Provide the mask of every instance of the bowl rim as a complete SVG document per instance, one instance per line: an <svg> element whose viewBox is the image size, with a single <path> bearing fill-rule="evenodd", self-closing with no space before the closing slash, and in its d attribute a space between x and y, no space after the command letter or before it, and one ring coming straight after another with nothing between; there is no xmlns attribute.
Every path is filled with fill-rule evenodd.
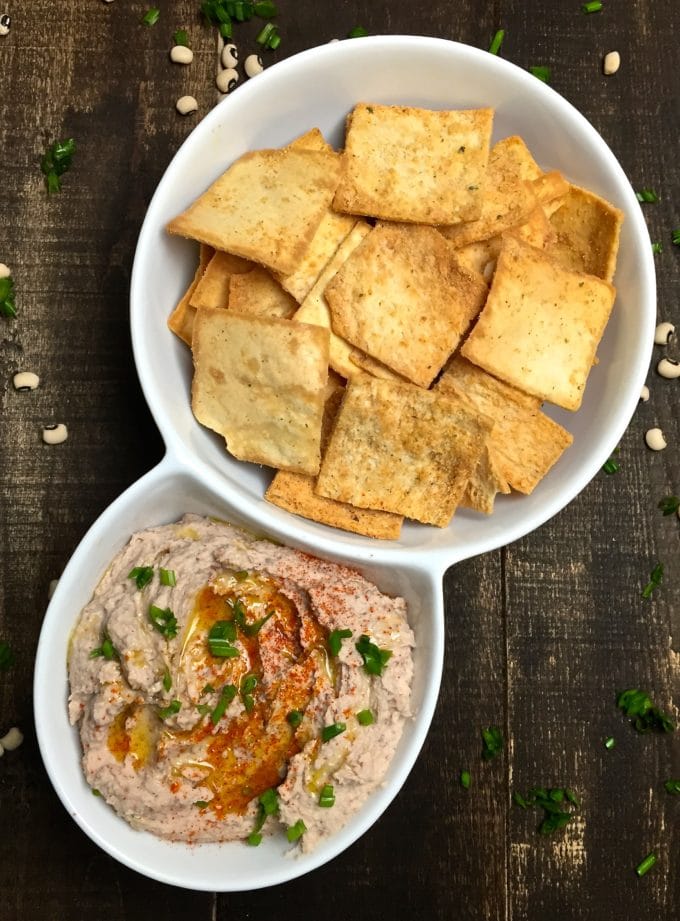
<svg viewBox="0 0 680 921"><path fill-rule="evenodd" d="M656 319L655 268L648 230L633 189L622 167L602 136L580 111L551 87L513 63L476 47L436 37L409 35L377 35L325 44L302 51L267 68L257 79L246 82L233 97L226 97L208 113L183 142L169 163L151 199L137 242L130 285L130 321L134 360L144 396L167 450L211 480L216 475L211 465L197 453L189 454L174 429L172 421L154 384L146 356L142 317L144 265L150 248L166 188L179 165L191 159L192 140L209 133L228 116L235 101L245 105L252 94L267 88L277 89L275 82L287 73L313 64L317 59L334 55L360 58L372 49L434 49L453 54L524 82L531 91L543 94L562 120L575 119L600 151L606 166L625 196L626 220L634 235L639 257L639 270L644 296L639 308L645 319L645 331L624 385L628 395L617 406L609 427L609 434L587 458L567 489L555 491L543 499L540 510L527 515L516 515L511 523L501 529L487 528L481 537L465 545L405 547L397 543L350 535L316 522L301 519L263 501L257 510L266 527L283 531L288 541L292 540L301 525L314 531L316 545L322 554L332 552L339 533L345 538L357 560L390 559L396 564L405 556L420 556L441 571L457 562L507 545L538 528L569 504L595 476L620 441L635 410L650 363ZM251 500L225 475L217 475L218 491L245 511Z"/></svg>

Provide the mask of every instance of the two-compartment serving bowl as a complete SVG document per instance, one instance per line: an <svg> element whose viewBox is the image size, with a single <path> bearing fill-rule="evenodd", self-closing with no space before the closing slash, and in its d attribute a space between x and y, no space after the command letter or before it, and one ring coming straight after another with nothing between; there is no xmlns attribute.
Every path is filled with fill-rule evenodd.
<svg viewBox="0 0 680 921"><path fill-rule="evenodd" d="M467 46L432 38L392 36L341 42L315 48L273 66L220 103L193 131L169 166L150 205L138 242L132 281L131 320L135 358L143 390L168 449L162 463L124 493L101 516L81 542L65 570L46 615L38 649L35 673L35 715L40 748L51 780L68 811L89 836L116 859L150 877L187 888L221 891L249 889L279 883L307 872L336 856L374 823L402 786L423 744L436 704L443 658L442 574L454 562L507 544L542 524L570 501L594 476L620 439L635 408L649 362L655 318L654 268L648 234L636 198L619 164L596 130L563 98L528 73L499 58ZM230 458L221 439L195 422L190 406L191 355L166 327L167 316L192 277L197 256L195 244L166 235L164 225L207 187L237 157L250 149L281 146L315 125L334 143L340 143L346 114L358 100L438 108L495 107L494 141L509 134L521 134L541 166L561 170L566 177L601 194L625 212L616 280L618 297L579 413L549 412L575 435L573 444L531 496L500 497L492 518L463 510L445 530L407 523L398 542L382 542L350 534L295 517L265 502L262 495L271 472ZM291 859L286 839L273 836L256 849L238 844L192 846L170 843L131 828L89 790L80 767L80 738L67 721L66 651L73 625L111 559L134 531L177 519L186 511L215 515L311 553L356 566L385 591L406 596L416 637L413 719L406 730L384 784L340 832L309 854Z"/></svg>

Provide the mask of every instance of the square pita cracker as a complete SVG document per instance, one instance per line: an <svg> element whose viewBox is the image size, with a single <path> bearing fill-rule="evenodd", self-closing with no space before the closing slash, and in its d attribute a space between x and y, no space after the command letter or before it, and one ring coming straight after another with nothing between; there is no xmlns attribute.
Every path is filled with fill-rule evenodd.
<svg viewBox="0 0 680 921"><path fill-rule="evenodd" d="M570 410L577 410L581 404L588 374L614 302L615 290L609 283L593 276L568 271L537 249L506 234L486 306L461 351L464 356L497 377L529 393Z"/></svg>
<svg viewBox="0 0 680 921"><path fill-rule="evenodd" d="M437 111L407 107L360 103L353 109L348 121L344 155L346 166L334 199L335 210L396 221L431 224L451 224L457 221L475 219L480 215L483 184L487 163L493 116L492 109Z"/></svg>
<svg viewBox="0 0 680 921"><path fill-rule="evenodd" d="M484 443L483 429L474 416L464 417L458 408L444 396L411 385L385 381L363 375L350 381L325 453L317 483L317 492L321 495L360 507L380 509L442 527L448 523L478 462Z"/></svg>
<svg viewBox="0 0 680 921"><path fill-rule="evenodd" d="M294 271L288 275L277 275L278 280L283 288L293 296L297 302L301 304L312 288L323 270L328 264L356 223L356 218L329 210L324 215L304 256Z"/></svg>
<svg viewBox="0 0 680 921"><path fill-rule="evenodd" d="M510 137L497 142L491 150L485 182L480 217L476 220L440 228L442 233L458 247L499 235L509 228L524 222L536 207L538 202L530 183L524 180L519 173L514 154L514 148L523 143L520 138Z"/></svg>
<svg viewBox="0 0 680 921"><path fill-rule="evenodd" d="M352 346L331 330L331 320L329 308L324 295L325 288L351 254L372 229L367 223L360 220L340 246L335 255L319 277L293 318L295 322L309 323L327 328L330 332L330 365L339 374L347 379L358 374L360 369L351 361Z"/></svg>
<svg viewBox="0 0 680 921"><path fill-rule="evenodd" d="M403 517L392 513L368 509L362 509L318 495L315 491L316 478L279 470L265 493L265 499L276 505L302 517L358 534L381 539L397 539L400 535ZM344 387L336 385L326 401L322 430L322 457L329 439L333 423L344 395Z"/></svg>
<svg viewBox="0 0 680 921"><path fill-rule="evenodd" d="M199 264L189 287L176 306L168 319L168 328L187 344L191 346L195 309L190 305L191 298L207 266L213 257L215 251L210 247L204 244L200 244L199 251Z"/></svg>
<svg viewBox="0 0 680 921"><path fill-rule="evenodd" d="M461 402L471 413L479 413L494 421L494 427L486 440L493 466L498 476L516 490L525 494L530 493L573 441L571 434L541 411L541 401L492 376L457 354L450 362L435 386L435 390Z"/></svg>
<svg viewBox="0 0 680 921"><path fill-rule="evenodd" d="M333 148L325 139L320 129L316 127L304 133L296 138L287 146L292 149L296 149L313 150L327 152L333 152Z"/></svg>
<svg viewBox="0 0 680 921"><path fill-rule="evenodd" d="M168 232L196 239L222 250L262 264L275 271L288 274L294 271L302 259L331 201L340 177L341 159L337 153L293 148L262 150L247 153L240 158L221 176L184 212L168 224Z"/></svg>
<svg viewBox="0 0 680 921"><path fill-rule="evenodd" d="M197 312L193 338L194 376L192 388L192 409L198 421L224 436L230 453L239 459L315 476L319 469L321 427L328 371L328 332L319 327L292 323L286 320L247 316L221 310L202 309Z"/></svg>
<svg viewBox="0 0 680 921"><path fill-rule="evenodd" d="M575 271L584 272L611 281L615 271L623 213L608 202L591 192L573 185L561 200L560 207L551 215L550 222L555 234L555 240L548 248L548 252L567 268Z"/></svg>
<svg viewBox="0 0 680 921"><path fill-rule="evenodd" d="M232 275L245 273L251 271L254 267L254 263L224 252L215 252L205 269L201 278L195 288L190 300L191 306L197 309L203 307L216 309L227 307L229 298L229 282Z"/></svg>
<svg viewBox="0 0 680 921"><path fill-rule="evenodd" d="M291 295L286 292L268 271L258 266L249 273L238 275L232 275L230 280L228 306L230 311L249 315L289 319L296 311L298 307L297 303Z"/></svg>
<svg viewBox="0 0 680 921"><path fill-rule="evenodd" d="M487 443L473 474L467 484L460 501L461 507L468 508L489 515L493 513L495 498L498 493L510 494L510 487L501 475Z"/></svg>
<svg viewBox="0 0 680 921"><path fill-rule="evenodd" d="M485 283L459 266L454 249L433 227L398 224L382 224L375 227L355 250L326 287L324 294L330 310L333 331L358 348L420 386L428 387L482 308L488 291Z"/></svg>
<svg viewBox="0 0 680 921"><path fill-rule="evenodd" d="M503 234L489 239L469 244L456 250L456 258L464 268L482 275L487 283L491 280L502 244ZM537 248L542 249L555 237L554 233L542 207L538 206L530 214L525 222L506 231L511 234Z"/></svg>
<svg viewBox="0 0 680 921"><path fill-rule="evenodd" d="M362 370L375 377L385 380L390 380L404 383L408 383L407 379L393 371L381 362L361 350L353 348L350 354L350 360L357 368Z"/></svg>

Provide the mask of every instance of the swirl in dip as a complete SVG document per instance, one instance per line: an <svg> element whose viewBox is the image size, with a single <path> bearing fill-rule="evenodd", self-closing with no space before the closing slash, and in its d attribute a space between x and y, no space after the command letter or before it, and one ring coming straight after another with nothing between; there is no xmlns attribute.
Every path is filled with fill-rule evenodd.
<svg viewBox="0 0 680 921"><path fill-rule="evenodd" d="M341 827L382 781L410 713L413 634L407 622L405 600L388 597L354 570L264 541L219 521L188 515L179 522L137 533L113 561L78 620L69 652L70 720L80 728L85 779L131 825L175 841L210 842L243 839L254 845L281 824L305 851Z"/></svg>

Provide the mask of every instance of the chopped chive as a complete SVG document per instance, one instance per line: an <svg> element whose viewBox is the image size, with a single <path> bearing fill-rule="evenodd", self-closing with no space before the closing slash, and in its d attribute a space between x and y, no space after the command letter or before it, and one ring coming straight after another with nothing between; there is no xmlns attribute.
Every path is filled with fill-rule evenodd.
<svg viewBox="0 0 680 921"><path fill-rule="evenodd" d="M261 833L257 832L253 832L248 835L247 841L248 845L256 847L260 845L263 837Z"/></svg>
<svg viewBox="0 0 680 921"><path fill-rule="evenodd" d="M149 27L155 25L158 21L160 17L160 8L151 7L145 14L142 18L141 23Z"/></svg>
<svg viewBox="0 0 680 921"><path fill-rule="evenodd" d="M663 251L663 246L661 242L653 242L652 245L652 250L653 254L661 254Z"/></svg>
<svg viewBox="0 0 680 921"><path fill-rule="evenodd" d="M105 632L103 635L101 646L92 650L89 657L91 658L104 657L107 661L118 660L120 657L118 652L107 633Z"/></svg>
<svg viewBox="0 0 680 921"><path fill-rule="evenodd" d="M258 680L256 676L252 674L245 676L241 683L240 694L246 712L251 712L254 708L254 701L253 692L258 684Z"/></svg>
<svg viewBox="0 0 680 921"><path fill-rule="evenodd" d="M515 791L512 798L514 803L524 809L528 808L529 802L517 791Z"/></svg>
<svg viewBox="0 0 680 921"><path fill-rule="evenodd" d="M47 149L41 160L41 170L45 176L48 194L61 191L61 182L60 178L71 166L73 156L75 152L75 140L71 138L64 141L56 141Z"/></svg>
<svg viewBox="0 0 680 921"><path fill-rule="evenodd" d="M343 722L336 722L334 723L323 727L321 734L322 741L326 743L346 730L346 724Z"/></svg>
<svg viewBox="0 0 680 921"><path fill-rule="evenodd" d="M320 807L327 808L331 808L335 803L334 786L326 783L321 790L318 803Z"/></svg>
<svg viewBox="0 0 680 921"><path fill-rule="evenodd" d="M168 570L161 567L159 573L160 583L165 586L174 587L176 584L176 575L174 570Z"/></svg>
<svg viewBox="0 0 680 921"><path fill-rule="evenodd" d="M152 581L154 571L152 566L144 566L142 567L136 567L131 570L128 575L128 579L134 579L138 589L141 590Z"/></svg>
<svg viewBox="0 0 680 921"><path fill-rule="evenodd" d="M599 0L590 0L590 2L583 3L581 8L584 13L589 14L601 11L603 8L603 3Z"/></svg>
<svg viewBox="0 0 680 921"><path fill-rule="evenodd" d="M657 863L657 856L653 853L649 853L639 865L634 869L639 878L642 877Z"/></svg>
<svg viewBox="0 0 680 921"><path fill-rule="evenodd" d="M505 32L504 28L499 30L497 30L493 37L488 50L489 54L497 55L499 52L504 39Z"/></svg>
<svg viewBox="0 0 680 921"><path fill-rule="evenodd" d="M461 786L465 789L469 789L471 785L471 775L470 771L466 770L462 770L459 777Z"/></svg>
<svg viewBox="0 0 680 921"><path fill-rule="evenodd" d="M564 810L565 800L577 809L579 804L574 792L568 788L532 788L525 796L517 791L513 793L513 802L525 810L532 805L543 809L545 815L538 828L539 833L543 835L549 835L567 825L574 814Z"/></svg>
<svg viewBox="0 0 680 921"><path fill-rule="evenodd" d="M533 65L528 68L531 74L538 79L547 84L550 82L551 74L551 68L545 65Z"/></svg>
<svg viewBox="0 0 680 921"><path fill-rule="evenodd" d="M209 683L204 686L204 687L201 692L202 696L207 694L214 693L216 689L212 686L213 685Z"/></svg>
<svg viewBox="0 0 680 921"><path fill-rule="evenodd" d="M618 694L616 702L618 708L628 717L636 730L641 733L646 733L651 731L666 732L673 732L675 728L673 721L655 705L647 693L637 689L629 689Z"/></svg>
<svg viewBox="0 0 680 921"><path fill-rule="evenodd" d="M217 724L224 714L229 705L234 699L237 693L237 688L232 684L228 684L222 688L218 702L211 713L211 720L214 726Z"/></svg>
<svg viewBox="0 0 680 921"><path fill-rule="evenodd" d="M677 246L680 246L680 228L672 229L671 235L672 243Z"/></svg>
<svg viewBox="0 0 680 921"><path fill-rule="evenodd" d="M172 611L168 608L164 609L152 604L148 610L148 617L155 629L167 639L174 638L177 634L177 621Z"/></svg>
<svg viewBox="0 0 680 921"><path fill-rule="evenodd" d="M670 779L664 782L665 791L672 795L680 795L680 779Z"/></svg>
<svg viewBox="0 0 680 921"><path fill-rule="evenodd" d="M619 471L620 465L617 460L612 457L610 457L605 463L602 468L603 472L609 475L613 474Z"/></svg>
<svg viewBox="0 0 680 921"><path fill-rule="evenodd" d="M254 2L254 12L259 18L266 19L275 17L278 13L276 5L268 0L262 0L262 2Z"/></svg>
<svg viewBox="0 0 680 921"><path fill-rule="evenodd" d="M163 675L162 682L164 688L166 692L169 692L172 686L172 678L168 668L166 667Z"/></svg>
<svg viewBox="0 0 680 921"><path fill-rule="evenodd" d="M287 828L286 833L288 841L292 843L299 840L307 829L302 819L299 819L294 825Z"/></svg>
<svg viewBox="0 0 680 921"><path fill-rule="evenodd" d="M366 726L370 725L374 723L374 716L373 712L369 709L365 709L356 713L357 720L361 726Z"/></svg>
<svg viewBox="0 0 680 921"><path fill-rule="evenodd" d="M303 713L299 710L290 710L286 716L286 720L292 728L297 728L301 723L303 719Z"/></svg>
<svg viewBox="0 0 680 921"><path fill-rule="evenodd" d="M231 22L221 22L219 25L219 31L222 38L224 39L233 38L233 28Z"/></svg>
<svg viewBox="0 0 680 921"><path fill-rule="evenodd" d="M208 635L208 646L211 654L216 657L225 658L235 658L239 656L239 650L232 644L236 637L236 624L232 621L218 621L211 628Z"/></svg>
<svg viewBox="0 0 680 921"><path fill-rule="evenodd" d="M649 581L642 591L642 598L647 599L651 597L653 591L660 586L662 582L664 569L663 564L659 563L658 562L650 574Z"/></svg>
<svg viewBox="0 0 680 921"><path fill-rule="evenodd" d="M204 717L210 713L210 706L203 704L199 704L196 708L200 715Z"/></svg>
<svg viewBox="0 0 680 921"><path fill-rule="evenodd" d="M256 37L256 43L266 46L270 38L276 31L276 26L272 23L267 23L258 34Z"/></svg>
<svg viewBox="0 0 680 921"><path fill-rule="evenodd" d="M355 647L362 657L364 663L363 667L366 672L371 675L380 676L392 655L391 651L385 649L381 649L375 644L371 642L369 637L364 634L355 645Z"/></svg>
<svg viewBox="0 0 680 921"><path fill-rule="evenodd" d="M240 583L244 581L248 578L249 574L248 570L242 570L234 573L234 577L236 581Z"/></svg>
<svg viewBox="0 0 680 921"><path fill-rule="evenodd" d="M203 809L207 808L210 804L206 801L200 800L194 802L194 806L198 808Z"/></svg>
<svg viewBox="0 0 680 921"><path fill-rule="evenodd" d="M259 796L259 803L263 808L265 815L271 815L277 812L279 807L278 800L278 795L275 789L269 788Z"/></svg>
<svg viewBox="0 0 680 921"><path fill-rule="evenodd" d="M98 788L92 788L91 791L93 795L97 797L101 797L102 795Z"/></svg>
<svg viewBox="0 0 680 921"><path fill-rule="evenodd" d="M637 200L641 203L656 203L659 201L659 197L655 191L651 189L642 189L636 193Z"/></svg>
<svg viewBox="0 0 680 921"><path fill-rule="evenodd" d="M333 656L337 656L340 652L342 644L342 640L352 636L352 631L348 629L336 629L331 632L328 637L328 646L330 651Z"/></svg>
<svg viewBox="0 0 680 921"><path fill-rule="evenodd" d="M604 747L608 750L610 750L614 748L616 743L614 738L615 737L611 736L604 741Z"/></svg>
<svg viewBox="0 0 680 921"><path fill-rule="evenodd" d="M180 711L181 707L181 702L178 700L173 700L168 706L164 708L160 708L158 712L159 717L164 720L171 716L176 714Z"/></svg>
<svg viewBox="0 0 680 921"><path fill-rule="evenodd" d="M677 512L680 505L680 498L674 495L665 497L661 500L659 502L657 507L662 511L663 516L671 515Z"/></svg>
<svg viewBox="0 0 680 921"><path fill-rule="evenodd" d="M491 727L481 730L483 742L483 748L482 755L485 760L490 760L503 750L503 737L499 727Z"/></svg>
<svg viewBox="0 0 680 921"><path fill-rule="evenodd" d="M0 279L0 314L7 318L15 318L17 315L15 301L14 281L10 275Z"/></svg>
<svg viewBox="0 0 680 921"><path fill-rule="evenodd" d="M347 37L351 39L368 36L368 32L363 26L357 25L350 30Z"/></svg>
<svg viewBox="0 0 680 921"><path fill-rule="evenodd" d="M189 46L189 39L188 32L183 29L179 29L174 32L173 37L173 41L175 45L184 46Z"/></svg>

